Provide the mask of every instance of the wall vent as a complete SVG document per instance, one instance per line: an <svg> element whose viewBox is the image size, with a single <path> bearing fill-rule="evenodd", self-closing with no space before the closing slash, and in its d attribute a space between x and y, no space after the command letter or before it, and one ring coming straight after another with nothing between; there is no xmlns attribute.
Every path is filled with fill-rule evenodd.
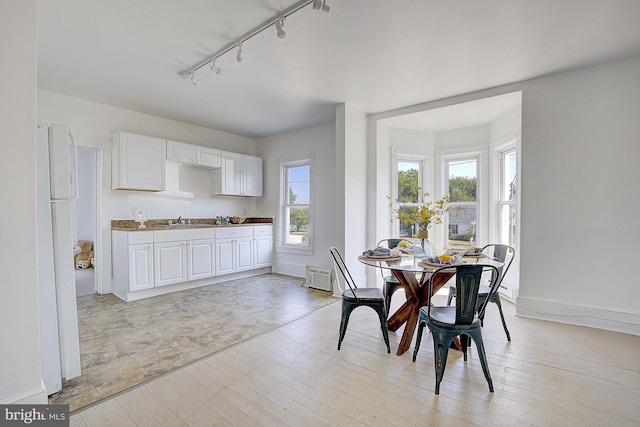
<svg viewBox="0 0 640 427"><path fill-rule="evenodd" d="M321 267L306 265L306 286L308 287L326 291L332 291L332 279L333 273L331 269L325 267Z"/></svg>

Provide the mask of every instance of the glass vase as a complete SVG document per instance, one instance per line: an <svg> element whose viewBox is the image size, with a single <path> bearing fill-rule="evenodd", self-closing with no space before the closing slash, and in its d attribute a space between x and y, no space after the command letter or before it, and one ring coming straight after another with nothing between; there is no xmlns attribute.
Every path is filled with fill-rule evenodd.
<svg viewBox="0 0 640 427"><path fill-rule="evenodd" d="M419 230L417 234L418 239L420 239L420 244L425 257L432 257L434 252L434 247L433 243L429 240L428 235L428 230Z"/></svg>

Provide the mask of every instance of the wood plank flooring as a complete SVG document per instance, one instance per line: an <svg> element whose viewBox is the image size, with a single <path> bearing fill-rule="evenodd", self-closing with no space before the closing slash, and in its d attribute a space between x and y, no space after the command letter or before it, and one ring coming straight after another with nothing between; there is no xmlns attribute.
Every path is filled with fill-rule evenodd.
<svg viewBox="0 0 640 427"><path fill-rule="evenodd" d="M496 425L501 426L640 426L640 337L586 328L515 317L513 304L503 303L513 342L507 343L495 305L488 308L483 335L495 392L490 394L474 346L469 351L469 359L464 363L461 353L451 350L439 396L434 395L433 345L430 334L425 332L416 364L411 361L412 350L401 356L393 354L403 332L390 333L393 353L387 354L374 310L359 308L353 313L341 351L336 350L341 306L339 302L319 309L311 314L234 346L75 414L71 418L71 426L305 426L309 425L356 426ZM397 307L401 293L396 293L393 306Z"/></svg>

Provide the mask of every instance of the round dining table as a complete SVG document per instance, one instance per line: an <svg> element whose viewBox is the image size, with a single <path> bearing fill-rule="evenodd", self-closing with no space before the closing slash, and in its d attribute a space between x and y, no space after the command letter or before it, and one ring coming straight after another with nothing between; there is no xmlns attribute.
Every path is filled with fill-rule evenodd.
<svg viewBox="0 0 640 427"><path fill-rule="evenodd" d="M395 257L367 256L363 254L358 258L360 262L368 266L390 270L404 288L407 298L400 308L387 321L389 331L396 332L404 323L405 327L396 354L401 355L409 350L419 318L420 308L429 304L427 283L432 272L448 265L442 264L430 263L428 258L422 257L415 257L411 254L405 254ZM450 267L454 267L460 263L476 263L492 265L498 268L502 267L502 262L481 254L473 256L458 257ZM450 274L438 274L433 284L433 294L443 287L455 274L455 269L451 268ZM460 350L460 344L457 340L454 344Z"/></svg>

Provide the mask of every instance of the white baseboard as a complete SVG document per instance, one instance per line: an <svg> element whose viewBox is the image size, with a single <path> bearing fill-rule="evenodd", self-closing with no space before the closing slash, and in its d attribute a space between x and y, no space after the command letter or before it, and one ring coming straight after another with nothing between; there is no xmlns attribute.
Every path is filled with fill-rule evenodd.
<svg viewBox="0 0 640 427"><path fill-rule="evenodd" d="M640 312L630 311L585 305L573 304L562 301L536 298L518 295L516 305L516 315L529 318L552 321L562 323L595 328L640 336Z"/></svg>
<svg viewBox="0 0 640 427"><path fill-rule="evenodd" d="M47 391L42 380L41 381L41 386L18 394L7 398L0 401L0 404L6 405L7 404L48 404L48 398Z"/></svg>
<svg viewBox="0 0 640 427"><path fill-rule="evenodd" d="M290 263L283 263L279 262L274 264L273 271L277 273L296 277L305 278L306 276L306 264L302 265Z"/></svg>

